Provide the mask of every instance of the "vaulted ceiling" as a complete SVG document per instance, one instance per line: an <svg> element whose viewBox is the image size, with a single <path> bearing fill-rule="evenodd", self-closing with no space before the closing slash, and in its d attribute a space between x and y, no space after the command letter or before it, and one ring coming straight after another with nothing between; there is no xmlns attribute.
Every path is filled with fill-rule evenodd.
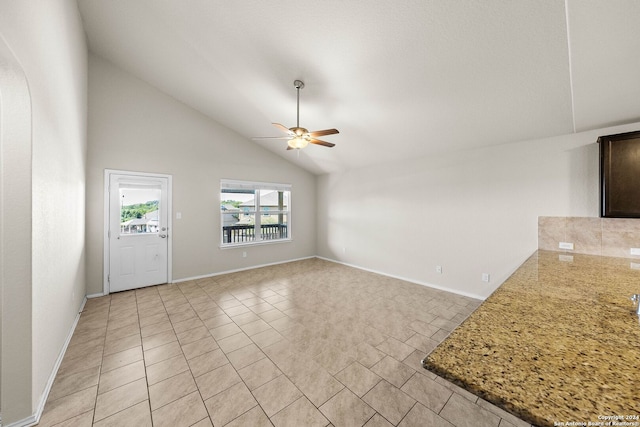
<svg viewBox="0 0 640 427"><path fill-rule="evenodd" d="M565 134L640 120L640 2L635 0L272 0L78 0L91 51L248 138L256 136L280 136L272 121L294 127L296 118L295 78L303 80L306 86L301 92L300 125L312 130L338 127L340 134L324 138L337 146L331 149L312 145L302 150L285 151L286 141L254 142L317 174L433 154Z"/></svg>

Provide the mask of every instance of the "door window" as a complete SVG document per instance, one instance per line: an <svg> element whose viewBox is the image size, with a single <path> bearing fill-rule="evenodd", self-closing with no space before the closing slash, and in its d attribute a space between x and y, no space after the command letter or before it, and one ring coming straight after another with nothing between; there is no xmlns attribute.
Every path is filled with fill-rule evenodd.
<svg viewBox="0 0 640 427"><path fill-rule="evenodd" d="M120 235L137 235L154 233L158 233L161 227L159 213L160 207L161 191L160 187L134 185L132 184L121 184L119 189L120 211Z"/></svg>

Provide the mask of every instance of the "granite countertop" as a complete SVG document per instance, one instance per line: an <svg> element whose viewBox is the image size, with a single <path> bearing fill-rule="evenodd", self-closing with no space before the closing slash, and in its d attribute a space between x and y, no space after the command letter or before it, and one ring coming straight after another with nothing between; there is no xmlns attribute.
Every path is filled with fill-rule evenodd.
<svg viewBox="0 0 640 427"><path fill-rule="evenodd" d="M605 425L614 416L630 416L617 421L631 423L610 425L640 425L640 343L640 322L630 299L631 294L640 293L640 271L631 259L562 253L538 250L462 324L425 359L425 367L486 400L537 426L580 425Z"/></svg>

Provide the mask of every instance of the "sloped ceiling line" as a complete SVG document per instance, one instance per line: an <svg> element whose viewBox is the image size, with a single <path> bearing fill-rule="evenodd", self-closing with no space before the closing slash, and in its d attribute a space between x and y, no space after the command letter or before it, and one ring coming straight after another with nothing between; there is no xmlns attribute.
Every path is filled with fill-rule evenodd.
<svg viewBox="0 0 640 427"><path fill-rule="evenodd" d="M566 23L566 33L567 41L569 76L569 85L571 101L571 109L572 123L573 133L576 133L575 101L574 96L573 71L572 61L571 42L571 31L569 15L569 0L565 0L564 4Z"/></svg>
<svg viewBox="0 0 640 427"><path fill-rule="evenodd" d="M178 0L78 0L91 51L245 137L277 135L270 122L290 122L296 104L292 81L299 78L307 84L304 95L304 126L311 129L334 127L341 131L333 150L312 146L297 155L272 142L254 142L315 174L321 174L443 153L567 134L640 120L640 85L637 81L640 69L640 28L632 17L640 16L640 2L633 0L526 0L522 1L498 0L449 2L409 0L399 5L382 0L317 1L313 0L239 1L195 0L188 5Z"/></svg>

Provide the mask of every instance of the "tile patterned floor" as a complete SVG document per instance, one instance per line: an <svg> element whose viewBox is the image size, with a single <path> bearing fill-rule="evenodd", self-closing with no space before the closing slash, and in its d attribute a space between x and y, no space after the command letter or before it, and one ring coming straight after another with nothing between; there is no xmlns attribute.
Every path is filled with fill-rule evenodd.
<svg viewBox="0 0 640 427"><path fill-rule="evenodd" d="M88 300L59 370L40 421L40 426L296 426L476 426L512 427L529 425L420 367L420 360L481 303L477 300L389 278L318 259L311 259L177 284L156 286Z"/></svg>

